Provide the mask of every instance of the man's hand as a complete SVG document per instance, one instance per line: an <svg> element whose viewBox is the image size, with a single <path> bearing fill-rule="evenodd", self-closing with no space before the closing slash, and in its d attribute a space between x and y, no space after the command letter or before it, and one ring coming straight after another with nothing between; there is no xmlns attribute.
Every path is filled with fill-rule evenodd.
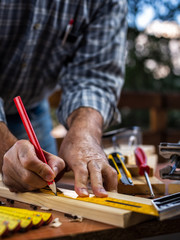
<svg viewBox="0 0 180 240"><path fill-rule="evenodd" d="M58 173L64 169L65 165L64 161L60 158L44 151L45 156L48 164L42 162L36 155L34 146L27 140L18 140L10 133L5 124L2 125L7 138L3 140L7 143L1 146L4 146L4 151L1 151L2 176L4 184L9 187L10 191L17 192L31 191L37 189L47 186L47 181L51 181L55 178Z"/></svg>
<svg viewBox="0 0 180 240"><path fill-rule="evenodd" d="M66 136L61 145L59 154L65 161L69 167L73 170L75 177L75 190L79 196L88 196L87 183L89 177L90 177L91 185L94 194L99 197L104 197L108 195L105 189L109 191L117 191L117 174L115 170L110 166L108 162L104 152L101 147L102 125L102 119L101 115L97 111L90 108L80 108L73 112L68 119L69 130Z"/></svg>

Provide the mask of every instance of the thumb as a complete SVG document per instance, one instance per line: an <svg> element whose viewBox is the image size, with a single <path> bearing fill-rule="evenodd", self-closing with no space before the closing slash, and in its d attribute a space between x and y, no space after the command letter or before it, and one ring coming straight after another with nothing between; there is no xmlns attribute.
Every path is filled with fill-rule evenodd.
<svg viewBox="0 0 180 240"><path fill-rule="evenodd" d="M49 165L43 162L37 157L34 146L28 141L26 140L22 140L16 143L17 154L20 162L22 166L26 169L35 173L39 176L46 181L51 181L53 180L55 176L54 172Z"/></svg>

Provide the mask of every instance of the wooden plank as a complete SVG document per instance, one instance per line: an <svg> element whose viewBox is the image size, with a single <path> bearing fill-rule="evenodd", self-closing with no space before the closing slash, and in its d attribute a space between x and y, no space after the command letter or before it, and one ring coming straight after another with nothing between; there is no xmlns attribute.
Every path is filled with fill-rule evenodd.
<svg viewBox="0 0 180 240"><path fill-rule="evenodd" d="M10 192L8 188L4 186L3 182L0 182L0 196L11 199L43 207L46 207L58 211L75 215L81 216L85 218L105 223L123 228L128 227L147 220L152 218L152 216L137 213L126 210L115 208L90 203L66 198L38 192L16 193ZM109 197L112 197L120 199L125 200L143 203L150 205L152 205L151 201L148 199L130 196L114 193L109 193ZM68 194L72 195L76 192L68 190L63 189L63 192L68 191Z"/></svg>
<svg viewBox="0 0 180 240"><path fill-rule="evenodd" d="M130 171L132 177L139 177L139 169L136 165L132 165L126 164L127 169ZM149 173L149 177L152 177L154 174L154 169L150 167Z"/></svg>
<svg viewBox="0 0 180 240"><path fill-rule="evenodd" d="M127 145L121 145L120 147L115 149L111 146L111 147L104 148L104 151L106 154L107 155L115 151L119 152L123 154L125 158L125 163L133 165L133 164L135 165L136 164L134 152L135 148L134 146L131 147ZM153 154L154 156L155 152L155 146L151 145L141 145L139 146L143 149L147 156L148 157Z"/></svg>
<svg viewBox="0 0 180 240"><path fill-rule="evenodd" d="M172 179L168 185L168 194L172 194L175 193L180 192L180 181L172 181Z"/></svg>
<svg viewBox="0 0 180 240"><path fill-rule="evenodd" d="M144 176L140 177L132 178L134 186L129 185L119 184L118 187L118 193L128 194L137 195L149 195L150 193L149 188L146 181ZM165 184L157 178L153 176L149 178L155 195L164 195L165 193Z"/></svg>
<svg viewBox="0 0 180 240"><path fill-rule="evenodd" d="M149 176L151 177L154 176L156 169L158 161L158 156L154 154L149 156L148 155L147 162L147 163L150 168ZM126 166L130 172L133 177L138 177L139 175L139 168L138 168L136 164L135 166L135 159L132 160L131 158L131 161L128 161L132 164L126 164Z"/></svg>

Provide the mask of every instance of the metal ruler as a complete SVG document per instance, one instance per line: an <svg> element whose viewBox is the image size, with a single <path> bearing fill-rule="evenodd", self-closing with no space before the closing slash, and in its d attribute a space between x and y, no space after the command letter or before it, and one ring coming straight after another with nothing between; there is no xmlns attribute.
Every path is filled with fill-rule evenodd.
<svg viewBox="0 0 180 240"><path fill-rule="evenodd" d="M76 200L80 201L87 202L95 204L98 204L110 207L128 210L139 213L144 214L150 215L158 217L159 215L159 214L155 207L152 205L145 204L132 201L123 200L110 197L101 198L93 195L89 197L71 197L66 195L61 192L57 192L57 196ZM48 188L44 188L44 189L39 190L44 193L54 195Z"/></svg>
<svg viewBox="0 0 180 240"><path fill-rule="evenodd" d="M162 220L174 217L180 215L180 192L179 192L177 193L176 193L169 195L158 198L152 201L153 204L157 210L158 211L160 220Z"/></svg>

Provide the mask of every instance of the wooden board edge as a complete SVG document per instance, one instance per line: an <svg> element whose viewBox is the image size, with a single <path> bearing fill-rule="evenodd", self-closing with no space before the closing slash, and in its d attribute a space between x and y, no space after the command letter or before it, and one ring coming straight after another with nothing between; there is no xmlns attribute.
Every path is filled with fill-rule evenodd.
<svg viewBox="0 0 180 240"><path fill-rule="evenodd" d="M58 197L42 193L29 192L23 193L16 193L10 192L8 188L7 188L0 182L0 196L22 202L48 208L53 210L58 211L65 213L76 215L92 220L97 221L108 224L118 227L125 228L152 218L152 216L136 213L126 210L109 207L104 206L96 204L89 203L67 198L62 197Z"/></svg>

